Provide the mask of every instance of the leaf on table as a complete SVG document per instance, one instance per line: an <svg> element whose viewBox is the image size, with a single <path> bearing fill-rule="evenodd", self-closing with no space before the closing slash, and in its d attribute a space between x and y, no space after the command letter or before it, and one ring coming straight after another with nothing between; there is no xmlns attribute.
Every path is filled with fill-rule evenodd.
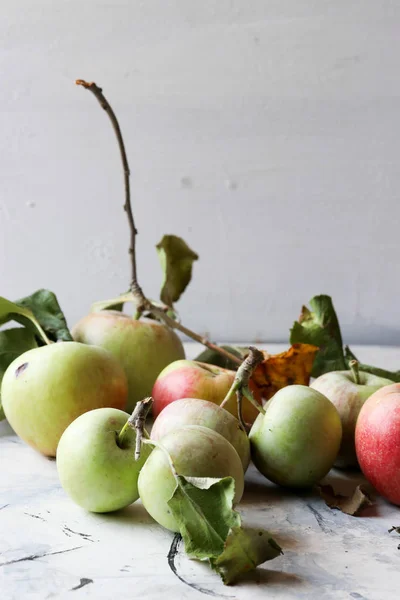
<svg viewBox="0 0 400 600"><path fill-rule="evenodd" d="M356 516L360 513L362 509L373 504L373 503L361 485L357 486L354 491L350 496L345 496L335 493L331 485L322 485L320 486L316 486L321 497L330 508L342 510L340 511L351 516Z"/></svg>
<svg viewBox="0 0 400 600"><path fill-rule="evenodd" d="M387 531L390 533L394 531L399 534L400 534L400 526L393 526Z"/></svg>
<svg viewBox="0 0 400 600"><path fill-rule="evenodd" d="M186 553L191 557L201 559L217 556L223 551L225 541L231 527L240 526L240 515L232 509L235 490L234 478L230 477L220 479L204 478L194 478L178 476L176 488L168 504L179 526L182 537L184 541Z"/></svg>
<svg viewBox="0 0 400 600"><path fill-rule="evenodd" d="M196 361L214 365L227 369L233 370L237 370L238 366L236 363L227 358L223 356L218 352L214 350L210 349L206 349L198 355L194 360ZM228 351L242 360L248 355L249 351L248 347L233 346L225 345L221 345L222 348Z"/></svg>
<svg viewBox="0 0 400 600"><path fill-rule="evenodd" d="M35 335L40 338L43 343L51 343L38 320L30 309L19 305L18 303L14 303L0 296L0 326L11 321L15 321L25 326Z"/></svg>
<svg viewBox="0 0 400 600"><path fill-rule="evenodd" d="M186 243L183 239L174 235L164 235L160 242L156 246L159 258L164 275L164 278L160 295L160 299L168 306L172 306L174 302L177 302L191 280L193 262L198 260L198 256Z"/></svg>
<svg viewBox="0 0 400 600"><path fill-rule="evenodd" d="M283 554L282 550L279 546L267 531L261 529L245 528L236 527L231 529L226 540L223 552L216 558L210 559L210 563L213 569L219 573L225 585L231 584L243 574L254 569L258 566Z"/></svg>
<svg viewBox="0 0 400 600"><path fill-rule="evenodd" d="M30 310L38 321L50 340L55 341L72 341L73 339L67 325L65 317L58 302L56 295L49 290L41 289L29 296L16 301L16 305Z"/></svg>
<svg viewBox="0 0 400 600"><path fill-rule="evenodd" d="M295 322L291 330L290 343L302 343L311 344L320 348L315 359L312 371L312 376L317 377L322 374L330 371L347 369L347 365L344 358L342 337L338 320L331 298L326 295L321 295L313 297L310 301L311 312L307 307L303 306L299 321Z"/></svg>
<svg viewBox="0 0 400 600"><path fill-rule="evenodd" d="M261 396L264 400L268 400L280 389L286 386L294 384L305 385L309 384L313 364L318 348L309 344L294 344L286 351L273 356L264 351L265 358L263 362L257 366L251 378L251 389L256 392L257 397Z"/></svg>
<svg viewBox="0 0 400 600"><path fill-rule="evenodd" d="M13 360L28 350L37 347L35 337L31 331L25 328L14 328L0 332L0 384L6 370ZM1 403L1 394L0 396L0 421L4 419L5 415Z"/></svg>
<svg viewBox="0 0 400 600"><path fill-rule="evenodd" d="M400 371L390 371L380 368L365 364L360 362L351 350L347 344L344 349L344 354L346 363L348 368L350 368L349 363L353 360L357 360L359 370L363 372L367 372L376 375L376 376L386 378L391 380L394 382L400 382Z"/></svg>
<svg viewBox="0 0 400 600"><path fill-rule="evenodd" d="M233 583L240 575L277 556L283 552L266 530L241 528L241 517L233 508L235 485L232 477L217 479L176 476L177 485L168 504L178 524L185 546L185 550L189 557L201 560L208 559L212 568L218 572L225 584Z"/></svg>

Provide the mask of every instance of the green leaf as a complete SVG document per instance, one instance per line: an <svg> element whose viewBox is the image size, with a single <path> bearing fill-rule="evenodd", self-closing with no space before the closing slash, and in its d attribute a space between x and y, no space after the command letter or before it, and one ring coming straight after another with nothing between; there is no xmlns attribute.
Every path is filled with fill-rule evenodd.
<svg viewBox="0 0 400 600"><path fill-rule="evenodd" d="M224 368L232 370L237 370L238 366L237 364L215 351L210 349L206 349L199 354L194 360L200 362L211 364ZM221 347L241 359L243 359L248 355L249 351L248 347L231 346L227 345L222 345Z"/></svg>
<svg viewBox="0 0 400 600"><path fill-rule="evenodd" d="M312 377L317 377L322 374L330 371L347 369L347 365L344 357L342 337L338 320L331 298L326 295L320 295L311 299L310 304L312 311L304 306L298 322L295 322L291 330L290 341L292 344L297 343L304 343L313 345L319 347L319 351L314 361L312 373Z"/></svg>
<svg viewBox="0 0 400 600"><path fill-rule="evenodd" d="M127 292L115 298L109 300L94 302L90 308L90 312L100 312L103 310L116 310L122 312L125 303L129 302L133 302L133 297L131 292Z"/></svg>
<svg viewBox="0 0 400 600"><path fill-rule="evenodd" d="M19 306L28 309L31 311L46 333L50 340L55 341L72 341L72 337L67 325L65 317L61 309L55 294L49 290L41 289L29 296L21 299L15 303Z"/></svg>
<svg viewBox="0 0 400 600"><path fill-rule="evenodd" d="M185 550L189 557L201 560L208 559L212 568L218 572L226 585L234 582L240 575L281 554L282 550L267 531L260 529L241 528L241 517L233 508L235 485L232 476L220 479L183 477L175 474L177 485L168 504L178 524L185 546Z"/></svg>
<svg viewBox="0 0 400 600"><path fill-rule="evenodd" d="M172 306L174 302L177 302L191 280L193 262L199 258L197 254L189 248L185 241L181 238L173 235L164 235L162 239L156 246L164 277L160 298L166 305Z"/></svg>
<svg viewBox="0 0 400 600"><path fill-rule="evenodd" d="M221 479L201 478L191 478L178 475L176 479L177 485L171 498L168 503L175 518L178 523L185 546L185 550L190 557L201 559L213 557L217 557L223 551L225 542L230 528L240 525L240 516L232 508L235 491L235 484L232 476Z"/></svg>
<svg viewBox="0 0 400 600"><path fill-rule="evenodd" d="M0 384L6 370L13 360L26 351L31 349L37 347L35 337L32 332L24 328L14 328L0 332ZM0 397L0 421L5 418L4 412L1 405L1 395Z"/></svg>
<svg viewBox="0 0 400 600"><path fill-rule="evenodd" d="M390 371L362 363L358 360L354 354L346 344L344 352L347 369L351 360L357 360L359 369L361 371L370 373L380 377L386 378L391 380L394 382L400 382L400 371Z"/></svg>
<svg viewBox="0 0 400 600"><path fill-rule="evenodd" d="M15 321L25 326L36 335L40 337L44 343L51 343L45 332L31 310L10 301L0 296L0 326L10 321Z"/></svg>
<svg viewBox="0 0 400 600"><path fill-rule="evenodd" d="M225 543L223 552L216 558L212 558L210 561L212 568L219 573L225 585L233 583L243 574L254 569L259 565L278 556L284 552L267 531L261 529L245 528L235 527L230 531Z"/></svg>

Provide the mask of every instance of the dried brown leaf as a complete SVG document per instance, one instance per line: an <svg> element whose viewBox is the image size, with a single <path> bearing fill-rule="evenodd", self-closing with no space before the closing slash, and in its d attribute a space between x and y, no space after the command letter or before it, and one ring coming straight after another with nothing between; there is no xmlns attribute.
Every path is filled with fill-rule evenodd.
<svg viewBox="0 0 400 600"><path fill-rule="evenodd" d="M280 389L292 384L309 385L314 359L318 351L318 347L308 344L298 344L294 344L286 351L276 355L270 355L264 351L265 360L258 366L253 374L251 381L251 387L257 397L261 397L265 400L269 399Z"/></svg>
<svg viewBox="0 0 400 600"><path fill-rule="evenodd" d="M316 486L321 497L330 508L341 510L342 512L351 516L358 516L362 509L373 504L373 503L361 485L357 486L354 491L350 496L345 496L335 493L331 485Z"/></svg>

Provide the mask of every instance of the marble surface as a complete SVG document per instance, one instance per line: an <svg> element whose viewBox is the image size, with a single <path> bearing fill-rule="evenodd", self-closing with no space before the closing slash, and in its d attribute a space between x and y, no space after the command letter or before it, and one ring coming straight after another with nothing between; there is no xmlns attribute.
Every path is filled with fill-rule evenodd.
<svg viewBox="0 0 400 600"><path fill-rule="evenodd" d="M105 515L90 514L76 506L66 497L58 481L55 462L39 455L17 438L6 422L0 423L0 594L2 600L66 598L123 599L141 598L155 600L162 595L167 599L195 599L204 596L235 599L264 598L326 600L330 599L397 600L400 586L400 536L387 530L393 525L400 525L400 510L379 497L360 517L350 517L327 507L321 498L311 493L292 494L269 483L251 466L246 476L246 490L239 508L246 524L267 527L284 549L284 555L262 566L234 587L224 587L218 577L204 564L188 560L173 535L156 524L139 502L117 513ZM393 369L400 364L400 349L356 348L362 361L372 360ZM333 469L326 479L340 492L347 492L363 479L360 473L344 473ZM188 354L193 355L196 347L188 345ZM272 352L280 350L283 346L269 346Z"/></svg>

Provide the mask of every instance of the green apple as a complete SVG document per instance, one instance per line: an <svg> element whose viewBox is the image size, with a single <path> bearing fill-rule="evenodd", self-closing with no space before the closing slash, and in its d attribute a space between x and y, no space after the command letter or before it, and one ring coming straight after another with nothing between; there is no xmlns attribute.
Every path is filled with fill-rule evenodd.
<svg viewBox="0 0 400 600"><path fill-rule="evenodd" d="M347 467L353 467L358 465L355 448L355 431L357 419L361 409L367 399L376 391L385 386L393 384L391 380L380 377L369 373L363 372L354 373L351 370L347 371L337 371L329 372L317 378L311 385L313 389L317 390L323 394L331 401L338 411L341 419L343 430L343 434L341 446L335 465L342 468Z"/></svg>
<svg viewBox="0 0 400 600"><path fill-rule="evenodd" d="M226 410L218 405L206 400L189 398L184 398L171 403L167 406L156 419L151 431L151 439L158 441L169 433L184 426L191 425L198 425L209 428L220 434L232 444L241 459L244 471L248 468L250 460L250 445L247 435L236 418Z"/></svg>
<svg viewBox="0 0 400 600"><path fill-rule="evenodd" d="M121 442L118 441L118 434L129 419L129 414L113 408L101 408L83 414L70 424L61 437L57 450L57 469L61 484L66 493L81 507L92 512L108 512L117 510L129 505L138 499L138 479L140 471L151 451L149 446L143 444L139 460L135 461L134 455L136 435L130 427L125 431Z"/></svg>
<svg viewBox="0 0 400 600"><path fill-rule="evenodd" d="M173 330L155 320L144 318L136 320L118 311L105 310L88 314L76 324L72 331L72 335L76 341L91 345L100 346L111 352L124 369L128 380L128 397L127 410L131 412L138 401L151 394L152 387L158 375L167 365L176 360L184 358L184 350L180 340Z"/></svg>
<svg viewBox="0 0 400 600"><path fill-rule="evenodd" d="M335 407L324 395L315 390L303 385L290 385L278 391L266 405L266 413L259 415L253 425L249 436L253 461L258 470L274 483L289 487L310 487L325 476L333 465L340 447L342 432L340 417Z"/></svg>
<svg viewBox="0 0 400 600"><path fill-rule="evenodd" d="M59 439L69 424L82 414L90 410L103 407L125 408L127 399L127 383L125 374L122 368L111 354L100 348L87 346L76 342L61 342L30 350L21 355L9 365L2 380L1 395L5 415L14 431L27 443L47 456L55 456Z"/></svg>
<svg viewBox="0 0 400 600"><path fill-rule="evenodd" d="M184 427L170 433L161 439L161 444L169 453L178 474L190 477L202 477L221 478L229 476L233 477L235 481L235 503L239 502L242 496L244 487L244 474L241 461L236 451L228 441L218 433L208 428L193 425ZM151 454L140 472L138 485L140 497L145 508L153 518L167 529L178 532L179 527L167 504L176 487L176 482L166 455L161 449L156 447Z"/></svg>

